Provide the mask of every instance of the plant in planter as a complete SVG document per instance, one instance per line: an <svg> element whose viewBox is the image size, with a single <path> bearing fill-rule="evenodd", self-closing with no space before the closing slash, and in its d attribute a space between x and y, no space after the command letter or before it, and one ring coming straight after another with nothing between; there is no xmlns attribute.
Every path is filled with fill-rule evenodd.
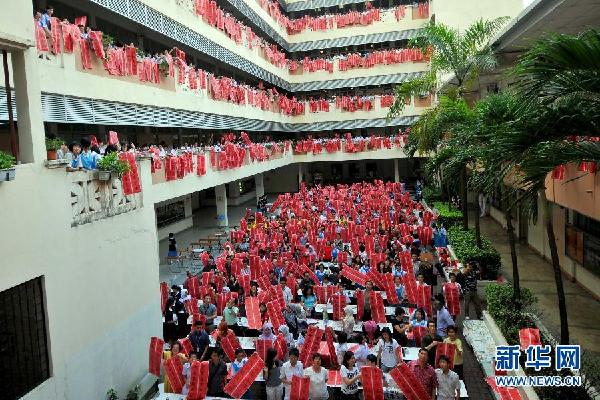
<svg viewBox="0 0 600 400"><path fill-rule="evenodd" d="M47 159L50 160L56 160L57 158L57 151L62 145L63 144L63 140L58 138L46 138L45 140L47 152Z"/></svg>
<svg viewBox="0 0 600 400"><path fill-rule="evenodd" d="M15 164L15 158L11 155L7 153L0 151L0 182L5 181L10 181L15 179L15 169L13 168Z"/></svg>
<svg viewBox="0 0 600 400"><path fill-rule="evenodd" d="M99 171L99 180L107 181L111 179L111 177L116 177L120 178L123 174L129 171L129 165L126 161L118 159L118 155L115 151L105 156L97 162L97 167Z"/></svg>
<svg viewBox="0 0 600 400"><path fill-rule="evenodd" d="M140 385L135 385L127 394L125 400L138 400L139 398L139 393L141 389Z"/></svg>
<svg viewBox="0 0 600 400"><path fill-rule="evenodd" d="M108 390L106 394L106 400L118 400L118 395L116 391L116 390L111 388L111 389Z"/></svg>

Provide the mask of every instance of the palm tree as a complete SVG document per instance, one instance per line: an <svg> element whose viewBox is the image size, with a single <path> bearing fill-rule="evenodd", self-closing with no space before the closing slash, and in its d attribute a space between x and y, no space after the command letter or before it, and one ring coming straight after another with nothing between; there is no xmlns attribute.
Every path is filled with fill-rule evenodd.
<svg viewBox="0 0 600 400"><path fill-rule="evenodd" d="M488 141L488 151L496 157L487 167L496 172L496 185L510 180L511 186L506 195L513 205L519 202L534 221L538 216L538 203L548 238L557 293L561 325L560 332L562 345L570 343L565 295L551 213L551 205L545 195L545 181L549 173L558 165L586 161L600 161L600 144L585 141L580 143L564 140L575 133L584 136L599 136L600 126L600 35L596 30L590 30L578 36L556 34L538 42L520 59L515 69L516 87L515 91L517 108L517 114L503 123L504 129Z"/></svg>
<svg viewBox="0 0 600 400"><path fill-rule="evenodd" d="M422 29L420 35L411 41L411 45L419 47L430 56L430 71L420 77L400 84L395 87L395 101L387 115L390 119L401 114L405 106L405 99L412 96L435 92L439 89L442 79L452 73L454 78L450 83L452 89L448 91L449 99L462 99L468 85L472 82L483 72L492 70L498 65L490 41L508 20L508 16L492 20L479 20L475 22L462 32L443 24L430 22ZM443 144L446 135L452 131L443 131L431 129L431 124L435 122L437 110L424 112L413 128L409 136L409 150L413 149L411 156L415 154L414 149L418 149L421 154L428 155L437 151ZM463 211L463 228L468 230L467 183L467 172L465 168L458 177L461 183L461 200Z"/></svg>

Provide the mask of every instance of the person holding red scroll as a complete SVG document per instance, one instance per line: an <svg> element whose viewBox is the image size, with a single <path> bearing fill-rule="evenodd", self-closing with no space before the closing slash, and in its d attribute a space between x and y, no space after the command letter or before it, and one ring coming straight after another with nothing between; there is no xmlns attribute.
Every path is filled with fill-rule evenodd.
<svg viewBox="0 0 600 400"><path fill-rule="evenodd" d="M320 354L314 353L311 358L312 360L312 365L304 370L304 375L310 378L309 398L312 400L325 400L329 398L329 394L327 388L328 370L321 366L322 359Z"/></svg>

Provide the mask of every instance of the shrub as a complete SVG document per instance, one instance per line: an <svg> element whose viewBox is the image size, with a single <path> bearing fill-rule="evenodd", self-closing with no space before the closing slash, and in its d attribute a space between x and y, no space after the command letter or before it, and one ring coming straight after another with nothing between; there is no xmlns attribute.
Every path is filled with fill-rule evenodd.
<svg viewBox="0 0 600 400"><path fill-rule="evenodd" d="M129 171L129 163L123 160L119 160L117 152L113 152L105 156L99 160L97 166L98 170L105 171L109 171L120 177L125 173Z"/></svg>
<svg viewBox="0 0 600 400"><path fill-rule="evenodd" d="M495 321L508 343L509 344L519 344L519 329L535 326L531 318L526 312L529 309L537 302L537 299L529 289L525 288L521 288L521 308L515 306L513 302L513 297L514 291L512 285L508 284L489 284L485 290L485 294L487 305L487 310Z"/></svg>
<svg viewBox="0 0 600 400"><path fill-rule="evenodd" d="M476 237L474 229L463 230L459 227L455 226L448 229L448 239L453 248L457 258L463 262L476 262L480 265L483 279L496 280L501 264L501 259L500 254L497 249L493 246L489 240L484 237L481 238L482 247L478 248L476 242Z"/></svg>
<svg viewBox="0 0 600 400"><path fill-rule="evenodd" d="M15 164L15 158L11 155L7 153L0 151L0 169L7 169L12 168Z"/></svg>
<svg viewBox="0 0 600 400"><path fill-rule="evenodd" d="M437 201L441 201L442 199L442 193L440 188L436 187L430 187L428 186L423 188L422 192L422 196L425 201L429 204L432 204Z"/></svg>
<svg viewBox="0 0 600 400"><path fill-rule="evenodd" d="M461 224L462 222L463 215L461 211L453 208L449 208L447 203L439 201L433 202L433 207L440 213L436 221L448 228Z"/></svg>

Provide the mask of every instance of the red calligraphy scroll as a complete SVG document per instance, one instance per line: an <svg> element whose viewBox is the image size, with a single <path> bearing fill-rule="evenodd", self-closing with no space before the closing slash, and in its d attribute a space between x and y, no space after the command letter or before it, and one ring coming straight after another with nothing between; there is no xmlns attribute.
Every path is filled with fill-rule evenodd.
<svg viewBox="0 0 600 400"><path fill-rule="evenodd" d="M342 268L341 275L345 277L351 281L356 283L360 285L361 286L365 286L367 280L366 276L351 267L347 266L343 266Z"/></svg>
<svg viewBox="0 0 600 400"><path fill-rule="evenodd" d="M335 294L332 296L333 314L333 320L338 321L342 320L344 316L344 308L346 305L346 299L345 295L341 294Z"/></svg>
<svg viewBox="0 0 600 400"><path fill-rule="evenodd" d="M235 358L235 351L241 347L239 342L236 336L233 331L229 330L226 336L221 338L220 341L222 347L225 354L232 362Z"/></svg>
<svg viewBox="0 0 600 400"><path fill-rule="evenodd" d="M181 360L179 356L174 356L163 362L165 372L168 378L174 393L181 393L182 389L185 384L185 379L183 375L183 365Z"/></svg>
<svg viewBox="0 0 600 400"><path fill-rule="evenodd" d="M274 346L277 352L277 356L279 360L283 360L287 354L288 349L287 348L287 343L282 333L279 333L276 338Z"/></svg>
<svg viewBox="0 0 600 400"><path fill-rule="evenodd" d="M152 337L150 341L149 350L149 373L150 373L160 378L161 361L163 352L164 345L164 341L157 337Z"/></svg>
<svg viewBox="0 0 600 400"><path fill-rule="evenodd" d="M208 380L209 372L209 362L207 361L199 362L201 361L193 361L190 368L189 388L187 396L187 400L200 400L206 398Z"/></svg>
<svg viewBox="0 0 600 400"><path fill-rule="evenodd" d="M273 342L272 340L256 339L255 344L256 353L260 356L262 360L266 360L266 356L269 349L274 347Z"/></svg>
<svg viewBox="0 0 600 400"><path fill-rule="evenodd" d="M252 384L256 378L262 371L265 366L264 362L256 352L248 359L248 361L232 379L227 384L224 389L224 392L236 399L240 399Z"/></svg>
<svg viewBox="0 0 600 400"><path fill-rule="evenodd" d="M519 388L502 386L497 386L494 377L486 377L486 381L494 391L500 395L500 400L521 400L522 398L518 389Z"/></svg>
<svg viewBox="0 0 600 400"><path fill-rule="evenodd" d="M179 343L183 352L187 357L193 351L193 347L191 342L189 338L187 337L178 340Z"/></svg>
<svg viewBox="0 0 600 400"><path fill-rule="evenodd" d="M401 364L389 372L391 376L396 383L406 398L408 400L422 400L431 398L431 394L426 392L427 391L420 381L415 375L409 364L403 363L399 363Z"/></svg>
<svg viewBox="0 0 600 400"><path fill-rule="evenodd" d="M266 304L268 314L274 329L278 331L279 327L286 324L285 320L283 316L282 308L277 300L273 300Z"/></svg>
<svg viewBox="0 0 600 400"><path fill-rule="evenodd" d="M308 362L313 353L317 353L319 350L321 339L323 335L323 330L313 325L308 327L306 335L304 344L302 347L299 358L303 365L308 365ZM331 356L335 356L335 352L334 354Z"/></svg>
<svg viewBox="0 0 600 400"><path fill-rule="evenodd" d="M372 318L375 322L380 323L386 323L385 309L382 297L379 292L372 292L370 297L371 305Z"/></svg>
<svg viewBox="0 0 600 400"><path fill-rule="evenodd" d="M246 317L247 315L248 325L249 329L253 329L260 330L262 326L260 313L259 306L259 299L255 297L246 297L245 301Z"/></svg>
<svg viewBox="0 0 600 400"><path fill-rule="evenodd" d="M384 398L383 391L383 372L378 367L374 366L363 366L361 369L361 380L363 387L364 400L380 400Z"/></svg>
<svg viewBox="0 0 600 400"><path fill-rule="evenodd" d="M453 317L459 316L461 312L460 301L460 295L459 290L457 284L453 283L445 283L443 289L443 291L448 311Z"/></svg>
<svg viewBox="0 0 600 400"><path fill-rule="evenodd" d="M387 273L382 275L384 283L384 289L386 294L387 300L389 304L399 304L400 302L396 290L394 281L394 277L392 273Z"/></svg>
<svg viewBox="0 0 600 400"><path fill-rule="evenodd" d="M519 330L519 335L521 351L525 351L530 346L541 346L542 344L540 338L540 334L539 329L533 328L525 328Z"/></svg>
<svg viewBox="0 0 600 400"><path fill-rule="evenodd" d="M340 368L340 366L337 359L336 352L333 340L333 329L330 327L326 327L325 331L325 335L327 346L329 353L331 361L331 368L336 370Z"/></svg>
<svg viewBox="0 0 600 400"><path fill-rule="evenodd" d="M417 306L424 309L429 316L433 315L431 298L432 298L431 286L427 285L417 285L416 289L417 297Z"/></svg>
<svg viewBox="0 0 600 400"><path fill-rule="evenodd" d="M161 309L162 313L164 313L166 308L166 304L169 296L169 291L168 284L165 282L161 282L160 284L161 304Z"/></svg>
<svg viewBox="0 0 600 400"><path fill-rule="evenodd" d="M300 377L296 375L293 375L291 385L290 396L290 400L309 400L310 377Z"/></svg>
<svg viewBox="0 0 600 400"><path fill-rule="evenodd" d="M439 359L441 355L447 356L449 360L449 368L452 369L454 368L454 360L456 349L456 345L451 343L439 343L436 347L435 364L436 368L439 368Z"/></svg>

